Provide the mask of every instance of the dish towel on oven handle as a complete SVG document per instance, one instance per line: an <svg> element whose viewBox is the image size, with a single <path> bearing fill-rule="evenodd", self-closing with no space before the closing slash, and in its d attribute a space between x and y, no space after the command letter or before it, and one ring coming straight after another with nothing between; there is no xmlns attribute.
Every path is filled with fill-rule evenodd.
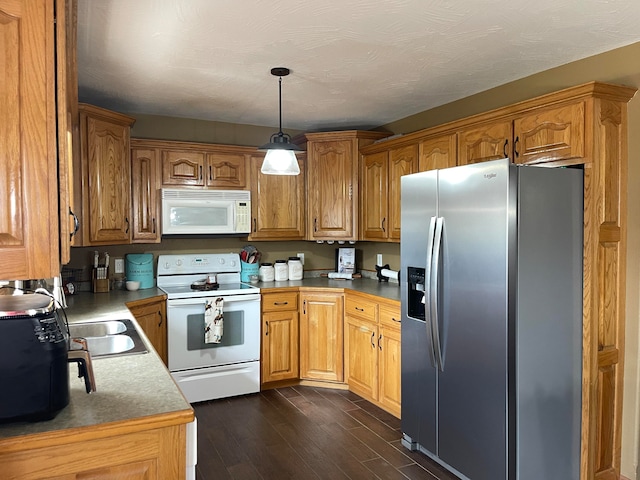
<svg viewBox="0 0 640 480"><path fill-rule="evenodd" d="M205 303L205 310L204 317L205 321L204 336L204 343L220 343L223 335L223 297L219 297L214 300L207 300Z"/></svg>

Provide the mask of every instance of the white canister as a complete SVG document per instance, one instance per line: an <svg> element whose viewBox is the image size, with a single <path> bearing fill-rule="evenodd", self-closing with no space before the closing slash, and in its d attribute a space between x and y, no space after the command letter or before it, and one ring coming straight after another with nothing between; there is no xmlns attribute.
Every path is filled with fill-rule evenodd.
<svg viewBox="0 0 640 480"><path fill-rule="evenodd" d="M275 271L275 281L288 281L288 266L285 260L276 260L274 267Z"/></svg>
<svg viewBox="0 0 640 480"><path fill-rule="evenodd" d="M275 280L275 269L271 263L262 263L259 269L259 277L260 281L265 282L271 282Z"/></svg>
<svg viewBox="0 0 640 480"><path fill-rule="evenodd" d="M303 268L302 263L299 257L289 257L288 264L288 272L289 280L303 280Z"/></svg>

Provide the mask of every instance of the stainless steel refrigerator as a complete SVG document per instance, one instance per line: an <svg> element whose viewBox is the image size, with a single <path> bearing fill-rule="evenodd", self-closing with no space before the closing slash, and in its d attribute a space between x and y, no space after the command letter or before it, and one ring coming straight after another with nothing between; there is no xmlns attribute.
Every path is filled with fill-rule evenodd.
<svg viewBox="0 0 640 480"><path fill-rule="evenodd" d="M407 175L401 178L402 416L403 446L424 453L464 480L566 480L579 479L581 403L583 175L581 169L514 166L508 159Z"/></svg>

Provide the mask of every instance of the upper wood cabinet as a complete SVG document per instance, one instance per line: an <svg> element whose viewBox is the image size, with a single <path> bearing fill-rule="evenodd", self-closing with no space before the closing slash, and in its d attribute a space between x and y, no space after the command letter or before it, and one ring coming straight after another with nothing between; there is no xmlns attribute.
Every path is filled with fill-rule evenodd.
<svg viewBox="0 0 640 480"><path fill-rule="evenodd" d="M299 155L298 162L301 173L297 175L266 175L261 173L261 169L264 158L263 154L250 156L252 229L248 240L303 240L305 236L305 164L304 155Z"/></svg>
<svg viewBox="0 0 640 480"><path fill-rule="evenodd" d="M520 164L529 164L582 158L585 154L585 112L584 101L560 106L534 109L533 111L502 120L464 129L458 132L458 164L462 165L509 157L513 162Z"/></svg>
<svg viewBox="0 0 640 480"><path fill-rule="evenodd" d="M450 133L442 135L431 137L424 139L419 142L418 164L418 172L447 168L456 166L457 162L457 133Z"/></svg>
<svg viewBox="0 0 640 480"><path fill-rule="evenodd" d="M359 149L388 135L387 133L355 131L341 131L336 132L304 134L307 150L307 240L358 240L358 186Z"/></svg>
<svg viewBox="0 0 640 480"><path fill-rule="evenodd" d="M132 243L158 243L161 239L160 229L161 211L159 194L158 153L156 149L136 146L136 142L132 139L131 160L131 170L132 186L131 190L132 204L132 232L131 239Z"/></svg>
<svg viewBox="0 0 640 480"><path fill-rule="evenodd" d="M255 147L247 147L227 145L164 141L152 141L160 151L161 173L161 186L166 187L186 186L227 189L249 189L248 162L249 156L257 151Z"/></svg>
<svg viewBox="0 0 640 480"><path fill-rule="evenodd" d="M91 105L79 104L80 122L80 159L74 166L74 175L76 203L82 206L81 211L78 215L80 219L80 229L73 244L85 246L98 245L129 244L131 240L131 174L130 151L130 129L135 120L128 116Z"/></svg>
<svg viewBox="0 0 640 480"><path fill-rule="evenodd" d="M0 278L8 280L51 277L60 274L59 242L58 170L56 132L55 45L54 30L54 2L43 0L0 0L0 55L2 62L0 97L0 159L0 192L2 208L0 214Z"/></svg>
<svg viewBox="0 0 640 480"><path fill-rule="evenodd" d="M418 145L408 145L389 150L362 156L360 182L361 186L360 199L360 239L378 241L400 241L400 178L404 175L414 173L417 167Z"/></svg>

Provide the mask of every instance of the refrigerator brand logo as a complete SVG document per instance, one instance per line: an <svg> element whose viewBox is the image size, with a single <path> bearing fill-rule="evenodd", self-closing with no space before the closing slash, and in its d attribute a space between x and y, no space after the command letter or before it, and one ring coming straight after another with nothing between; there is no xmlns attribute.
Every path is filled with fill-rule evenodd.
<svg viewBox="0 0 640 480"><path fill-rule="evenodd" d="M484 178L489 179L495 178L498 175L495 173L486 173L488 174L484 174Z"/></svg>

